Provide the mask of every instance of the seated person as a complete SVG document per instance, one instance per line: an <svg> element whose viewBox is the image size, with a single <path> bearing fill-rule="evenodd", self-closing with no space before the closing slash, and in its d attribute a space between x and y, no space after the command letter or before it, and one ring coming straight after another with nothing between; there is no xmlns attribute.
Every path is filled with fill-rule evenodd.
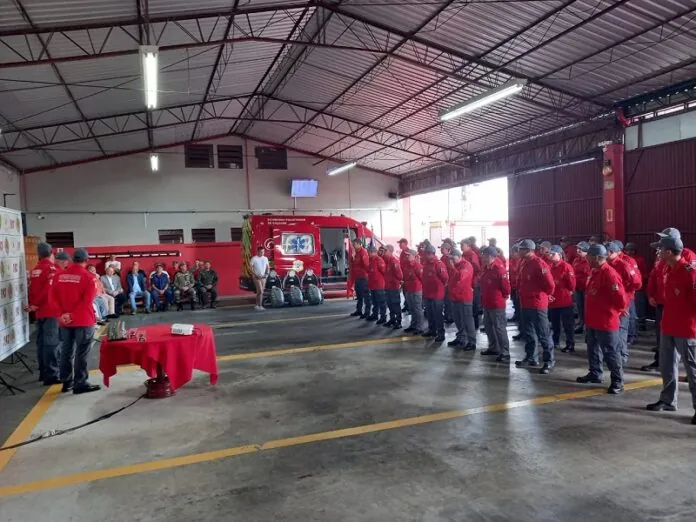
<svg viewBox="0 0 696 522"><path fill-rule="evenodd" d="M166 311L172 299L169 276L164 270L164 264L158 264L155 272L151 274L150 278L152 299L154 306L157 311ZM165 297L161 301L161 296Z"/></svg>
<svg viewBox="0 0 696 522"><path fill-rule="evenodd" d="M145 304L145 313L150 313L151 303L151 296L147 289L145 276L143 275L138 262L134 262L130 271L127 276L128 297L130 302L131 310L131 315L135 315L137 312L136 298L143 297Z"/></svg>
<svg viewBox="0 0 696 522"><path fill-rule="evenodd" d="M109 267L113 267L114 271L117 275L120 275L121 271L121 262L117 260L117 256L116 255L112 255L108 258L110 259L105 262L105 270L109 268Z"/></svg>
<svg viewBox="0 0 696 522"><path fill-rule="evenodd" d="M177 310L179 311L183 310L182 295L184 298L189 297L190 301L191 310L195 310L195 305L197 297L196 284L192 273L188 271L186 262L182 262L179 266L179 270L175 276L173 283L175 300L177 304Z"/></svg>
<svg viewBox="0 0 696 522"><path fill-rule="evenodd" d="M105 325L108 321L106 317L107 311L105 305L103 301L97 298L93 302L93 306L96 318L96 325Z"/></svg>
<svg viewBox="0 0 696 522"><path fill-rule="evenodd" d="M122 312L122 307L126 300L126 298L120 277L116 275L113 266L111 266L106 269L106 274L100 278L106 294L114 298L115 305L114 310L116 316L119 316Z"/></svg>
<svg viewBox="0 0 696 522"><path fill-rule="evenodd" d="M93 274L95 280L95 284L97 288L97 295L95 299L103 302L104 307L106 311L106 317L111 318L115 317L115 299L111 296L105 292L103 285L98 274L94 265L88 265L88 271Z"/></svg>
<svg viewBox="0 0 696 522"><path fill-rule="evenodd" d="M218 275L214 270L212 270L210 261L205 261L202 269L199 273L198 283L202 298L203 304L207 301L211 309L216 308Z"/></svg>

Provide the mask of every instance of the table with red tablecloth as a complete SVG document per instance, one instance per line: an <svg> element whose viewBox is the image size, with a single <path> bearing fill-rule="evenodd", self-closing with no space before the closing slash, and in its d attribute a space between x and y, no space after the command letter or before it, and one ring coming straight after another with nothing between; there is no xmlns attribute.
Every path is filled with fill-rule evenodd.
<svg viewBox="0 0 696 522"><path fill-rule="evenodd" d="M200 324L194 325L193 335L172 335L170 323L140 327L129 331L129 338L124 340L110 341L105 338L101 343L99 368L103 375L104 384L108 386L111 377L117 373L117 366L127 364L139 365L153 380L167 376L172 391L179 388L191 380L194 369L210 373L210 383L215 385L218 375L215 342L212 330L208 325Z"/></svg>

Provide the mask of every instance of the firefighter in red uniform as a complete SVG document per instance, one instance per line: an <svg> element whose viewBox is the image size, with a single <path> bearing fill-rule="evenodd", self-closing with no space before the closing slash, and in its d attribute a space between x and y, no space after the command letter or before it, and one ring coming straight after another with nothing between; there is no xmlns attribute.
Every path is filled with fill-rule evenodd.
<svg viewBox="0 0 696 522"><path fill-rule="evenodd" d="M565 261L572 266L575 259L577 255L578 249L577 245L571 244L565 236L560 238L560 245L564 251L565 257Z"/></svg>
<svg viewBox="0 0 696 522"><path fill-rule="evenodd" d="M683 242L679 239L667 236L659 240L660 258L669 266L664 281L664 304L661 328L660 357L660 368L663 384L663 389L658 401L647 406L649 411L676 411L677 405L679 360L684 362L693 406L696 411L696 269L681 256L684 248ZM691 423L696 425L696 413L692 418Z"/></svg>
<svg viewBox="0 0 696 522"><path fill-rule="evenodd" d="M49 298L51 303L59 313L60 333L62 344L60 363L60 379L63 384L62 393L72 390L75 395L99 390L100 386L90 384L88 380L88 359L93 341L96 319L93 304L97 291L93 276L86 268L89 257L86 250L78 248L73 252L73 263L64 271L58 273L54 279Z"/></svg>
<svg viewBox="0 0 696 522"><path fill-rule="evenodd" d="M402 271L405 271L406 265L408 259L409 251L410 251L408 241L406 238L403 238L398 241L398 243L400 250L399 260ZM404 304L402 310L403 313L409 313L409 303L406 297L406 292L403 288Z"/></svg>
<svg viewBox="0 0 696 522"><path fill-rule="evenodd" d="M404 330L406 333L421 334L424 324L423 302L422 289L422 267L415 250L410 250L407 255L403 270L404 282L404 290L410 311L411 321L409 327Z"/></svg>
<svg viewBox="0 0 696 522"><path fill-rule="evenodd" d="M435 337L435 342L441 343L445 340L445 336L443 310L443 304L445 293L445 287L448 281L448 273L446 268L442 262L436 257L436 251L434 245L428 244L425 248L425 262L423 265L423 273L422 277L423 293L426 315L428 322L428 331L423 335L426 337Z"/></svg>
<svg viewBox="0 0 696 522"><path fill-rule="evenodd" d="M39 379L46 386L60 384L58 362L60 343L58 318L59 314L49 301L49 295L54 278L59 269L55 264L51 245L46 243L38 243L38 256L40 260L31 272L29 290L29 304L26 311L35 312L37 327L36 343L37 349L37 359L39 371Z"/></svg>
<svg viewBox="0 0 696 522"><path fill-rule="evenodd" d="M454 321L457 327L457 334L454 340L448 343L449 347L460 348L465 351L472 351L476 349L476 333L473 316L473 267L463 256L459 250L454 249L450 251L446 267L448 271L447 293L451 301L452 310Z"/></svg>
<svg viewBox="0 0 696 522"><path fill-rule="evenodd" d="M611 394L620 394L623 390L623 371L621 354L620 323L620 315L626 312L627 300L620 275L606 262L608 254L604 245L593 245L589 248L588 257L592 267L591 275L587 284L585 306L586 339L588 352L589 373L576 379L580 383L602 383L603 361L605 359L611 374L611 385L607 392Z"/></svg>
<svg viewBox="0 0 696 522"><path fill-rule="evenodd" d="M641 289L636 292L634 300L635 301L636 321L635 328L630 324L630 330L635 331L640 327L641 331L645 329L647 302L646 292L649 274L645 258L638 253L635 243L630 242L625 245L624 254L627 259L631 259L635 264L641 276L642 284Z"/></svg>
<svg viewBox="0 0 696 522"><path fill-rule="evenodd" d="M548 313L548 297L554 293L554 282L548 266L544 261L535 254L535 246L534 241L527 239L520 244L520 254L523 259L518 276L518 288L521 306L521 333L526 343L525 347L526 355L524 359L515 362L517 367L530 366L534 367L538 365L537 354L537 338L543 350L543 360L544 364L539 373L548 374L552 371L555 364L555 356L549 328Z"/></svg>
<svg viewBox="0 0 696 522"><path fill-rule="evenodd" d="M475 328L478 330L480 322L480 279L481 269L480 254L478 250L475 246L475 238L471 237L461 241L460 245L463 258L467 260L473 267L473 281L474 289L473 312Z"/></svg>
<svg viewBox="0 0 696 522"><path fill-rule="evenodd" d="M517 243L511 247L511 253L509 263L509 279L511 286L511 298L514 311L512 321L519 321L520 307L517 286L517 279L520 261L519 250Z"/></svg>
<svg viewBox="0 0 696 522"><path fill-rule="evenodd" d="M575 257L572 266L575 273L576 281L576 287L574 295L574 299L578 314L579 321L574 333L581 334L584 332L584 314L586 290L588 280L591 274L591 267L587 255L590 247L589 243L583 241L578 243Z"/></svg>
<svg viewBox="0 0 696 522"><path fill-rule="evenodd" d="M389 321L384 325L399 330L402 326L401 301L401 289L403 278L403 272L401 268L400 259L394 256L394 247L391 245L387 245L384 257L386 267L385 276L385 289L387 305L390 314Z"/></svg>
<svg viewBox="0 0 696 522"><path fill-rule="evenodd" d="M357 300L356 307L356 311L349 315L361 318L367 318L370 314L370 308L371 304L370 293L368 287L368 273L369 263L368 254L360 239L357 238L353 240L354 251L350 263L350 269L354 284L355 292Z"/></svg>
<svg viewBox="0 0 696 522"><path fill-rule="evenodd" d="M372 246L368 248L369 257L368 280L368 287L372 304L372 312L367 318L368 321L375 321L379 324L386 324L386 306L385 283L386 264L384 260L378 253L377 247Z"/></svg>
<svg viewBox="0 0 696 522"><path fill-rule="evenodd" d="M572 266L563 259L564 252L561 246L553 245L550 250L549 257L551 263L550 269L554 282L554 292L549 298L549 313L552 330L552 337L555 350L559 349L561 332L561 327L565 335L566 344L562 351L571 353L575 351L573 295L576 285L576 277Z"/></svg>
<svg viewBox="0 0 696 522"><path fill-rule="evenodd" d="M621 248L623 245L616 241L612 241L605 246L608 252L607 261L611 267L615 269L621 278L627 300L627 308L620 318L621 354L624 367L629 359L628 339L629 327L629 319L631 311L631 303L633 302L635 291L641 288L642 282L640 274L633 265L624 259L621 255Z"/></svg>
<svg viewBox="0 0 696 522"><path fill-rule="evenodd" d="M441 254L442 254L440 259L445 267L449 269L450 264L449 261L450 252L454 249L454 244L452 240L447 237L443 242L440 248ZM451 299L449 295L449 290L446 286L445 292L444 305L443 303L444 320L447 325L454 323Z"/></svg>
<svg viewBox="0 0 696 522"><path fill-rule="evenodd" d="M488 338L488 349L482 352L481 355L496 355L498 362L510 362L509 343L506 326L506 304L511 292L511 286L504 263L499 261L496 247L491 246L481 251L483 264L483 269L480 282L481 288L481 299L484 312L484 322L486 334Z"/></svg>

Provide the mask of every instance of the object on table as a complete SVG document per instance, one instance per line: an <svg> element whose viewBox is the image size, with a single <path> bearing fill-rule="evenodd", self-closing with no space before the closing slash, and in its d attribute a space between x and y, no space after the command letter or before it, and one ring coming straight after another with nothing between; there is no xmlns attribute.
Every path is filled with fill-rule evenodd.
<svg viewBox="0 0 696 522"><path fill-rule="evenodd" d="M171 333L174 335L184 335L188 336L193 335L194 325L190 324L182 324L176 323L171 325Z"/></svg>

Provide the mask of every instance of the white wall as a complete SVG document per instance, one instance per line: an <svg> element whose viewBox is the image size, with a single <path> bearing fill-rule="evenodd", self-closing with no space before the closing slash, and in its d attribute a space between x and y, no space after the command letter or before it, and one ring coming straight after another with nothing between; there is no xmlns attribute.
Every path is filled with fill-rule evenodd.
<svg viewBox="0 0 696 522"><path fill-rule="evenodd" d="M696 111L692 111L671 116L660 118L656 120L642 120L639 124L628 127L625 131L625 146L626 150L633 150L639 148L653 146L696 137Z"/></svg>
<svg viewBox="0 0 696 522"><path fill-rule="evenodd" d="M19 176L8 168L1 164L0 165L0 206L5 206L13 209L20 210L22 206L20 195L20 180ZM2 196L6 194L6 198Z"/></svg>
<svg viewBox="0 0 696 522"><path fill-rule="evenodd" d="M327 162L314 166L319 159L288 151L288 170L258 170L254 153L255 143L250 140L244 157L249 169L249 193L247 187L245 169L188 169L184 167L183 147L160 150L160 168L158 173L150 172L147 155L136 155L44 172L26 175L24 196L27 213L28 234L44 237L46 232L74 232L75 245L153 244L158 242L158 229L184 229L185 241L191 242L191 228L216 228L216 241L230 241L230 227L241 226L245 209L293 209L293 200L290 196L290 179L295 178L314 178L319 180L319 198L297 199L297 213L338 209L376 209L368 211L352 211L343 213L370 224L380 235L380 213L383 236L398 236L402 234L402 220L396 211L398 201L388 198L388 192L397 192L398 180L358 168L347 173L332 177L326 175ZM231 137L213 143L244 144L240 138Z"/></svg>

